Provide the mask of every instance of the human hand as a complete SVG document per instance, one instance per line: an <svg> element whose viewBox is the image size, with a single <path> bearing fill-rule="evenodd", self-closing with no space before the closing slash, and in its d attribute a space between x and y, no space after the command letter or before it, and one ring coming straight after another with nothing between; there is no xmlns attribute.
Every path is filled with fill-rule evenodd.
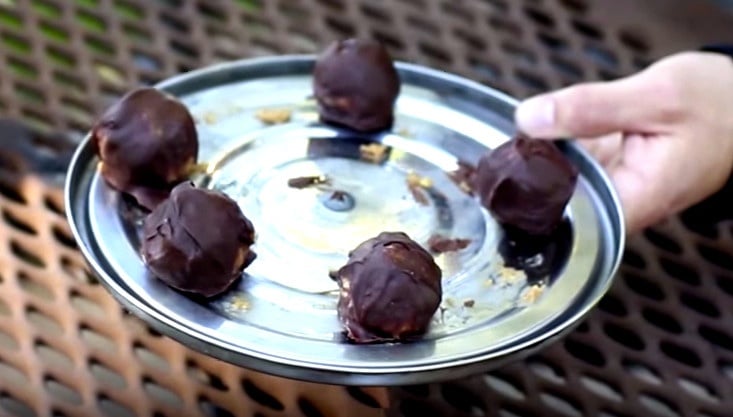
<svg viewBox="0 0 733 417"><path fill-rule="evenodd" d="M635 75L609 82L584 83L531 98L521 103L514 116L519 130L534 138L576 138L606 169L619 194L625 215L627 233L633 233L691 206L717 191L725 184L733 167L733 60L723 55L703 52L684 52L667 57Z"/></svg>

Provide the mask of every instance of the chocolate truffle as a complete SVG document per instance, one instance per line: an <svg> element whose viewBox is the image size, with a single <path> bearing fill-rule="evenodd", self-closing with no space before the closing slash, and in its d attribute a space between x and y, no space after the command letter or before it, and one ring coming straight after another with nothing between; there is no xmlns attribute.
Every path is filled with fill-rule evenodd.
<svg viewBox="0 0 733 417"><path fill-rule="evenodd" d="M405 340L423 334L427 329L434 314L440 305L442 294L441 280L442 272L428 252L402 232L383 232L376 237L365 241L349 253L349 259L346 265L339 269L336 278L340 288L340 295L338 303L338 315L345 327L348 338L358 343Z"/></svg>
<svg viewBox="0 0 733 417"><path fill-rule="evenodd" d="M391 58L385 48L379 42L362 39L349 39L332 43L317 59L314 69L314 94L318 104L320 117L323 122L341 125L363 132L375 131L390 128L393 122L394 103L400 91L400 79Z"/></svg>
<svg viewBox="0 0 733 417"><path fill-rule="evenodd" d="M530 139L523 136L519 136L503 144L480 158L474 180L474 187L481 200L482 205L488 209L499 223L514 228L531 235L545 235L551 233L561 222L565 208L575 190L578 174L577 169L571 164L554 144L548 141Z"/></svg>
<svg viewBox="0 0 733 417"><path fill-rule="evenodd" d="M256 255L250 248L256 238L252 223L243 214L234 200L217 191L196 188L188 181L174 187L169 198L155 208L144 220L142 251L143 260L154 275L173 288L207 297L213 297L225 291L240 277L242 272L254 259Z"/></svg>
<svg viewBox="0 0 733 417"><path fill-rule="evenodd" d="M140 205L151 210L167 197L172 187L186 179L198 156L198 139L194 121L186 107L176 99L153 88L145 87L129 92L107 110L96 123L92 130L92 142L101 161L101 174L108 184L114 189L133 196Z"/></svg>

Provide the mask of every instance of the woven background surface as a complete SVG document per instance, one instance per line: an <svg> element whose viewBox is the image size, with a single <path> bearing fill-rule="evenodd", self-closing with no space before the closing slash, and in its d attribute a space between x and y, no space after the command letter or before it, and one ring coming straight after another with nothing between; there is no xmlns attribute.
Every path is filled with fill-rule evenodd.
<svg viewBox="0 0 733 417"><path fill-rule="evenodd" d="M728 417L733 406L733 233L729 223L713 223L714 205L664 223L631 240L618 281L599 307L574 333L538 355L489 374L447 383L387 390L324 386L282 379L242 370L203 356L149 330L142 322L127 314L90 276L64 222L61 183L68 154L101 109L132 86L154 83L171 75L217 62L260 55L317 51L336 37L371 36L384 42L396 58L440 68L484 82L518 97L580 81L615 78L635 71L661 56L712 41L733 41L733 17L704 1L664 0L633 1L575 0L199 0L0 0L0 116L24 121L45 134L12 130L0 121L0 415L77 416L378 416L601 416Z"/></svg>

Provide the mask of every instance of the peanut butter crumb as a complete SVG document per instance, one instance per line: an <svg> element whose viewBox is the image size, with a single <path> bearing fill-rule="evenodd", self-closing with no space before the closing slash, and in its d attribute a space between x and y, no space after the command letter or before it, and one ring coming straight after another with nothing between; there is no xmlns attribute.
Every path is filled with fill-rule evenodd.
<svg viewBox="0 0 733 417"><path fill-rule="evenodd" d="M266 124L277 124L286 123L290 121L292 116L292 112L290 109L280 108L267 108L265 109L261 109L257 111L255 116L261 121Z"/></svg>
<svg viewBox="0 0 733 417"><path fill-rule="evenodd" d="M429 178L421 176L414 172L409 172L406 179L409 186L414 186L424 188L431 188L433 184L432 180Z"/></svg>
<svg viewBox="0 0 733 417"><path fill-rule="evenodd" d="M429 200L425 194L424 190L431 188L433 184L432 180L426 177L423 177L412 171L406 176L406 182L407 186L413 197L419 204L424 205L429 205Z"/></svg>
<svg viewBox="0 0 733 417"><path fill-rule="evenodd" d="M236 297L232 300L231 305L232 309L242 310L246 310L249 308L250 304L247 300L242 297Z"/></svg>
<svg viewBox="0 0 733 417"><path fill-rule="evenodd" d="M530 304L536 302L543 293L546 286L540 285L533 285L528 288L522 293L521 298L522 302Z"/></svg>
<svg viewBox="0 0 733 417"><path fill-rule="evenodd" d="M503 284L513 284L518 282L523 279L525 279L525 275L523 271L517 269L506 267L502 267L499 271L499 278Z"/></svg>

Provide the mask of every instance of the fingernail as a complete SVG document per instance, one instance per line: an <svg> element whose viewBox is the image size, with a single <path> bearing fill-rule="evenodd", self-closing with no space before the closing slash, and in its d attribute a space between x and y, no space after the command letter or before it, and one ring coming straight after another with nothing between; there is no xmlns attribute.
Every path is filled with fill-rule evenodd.
<svg viewBox="0 0 733 417"><path fill-rule="evenodd" d="M554 100L548 96L541 96L528 99L521 103L516 110L515 119L518 129L529 135L538 137L547 135L551 136L554 134L555 114L555 107Z"/></svg>

